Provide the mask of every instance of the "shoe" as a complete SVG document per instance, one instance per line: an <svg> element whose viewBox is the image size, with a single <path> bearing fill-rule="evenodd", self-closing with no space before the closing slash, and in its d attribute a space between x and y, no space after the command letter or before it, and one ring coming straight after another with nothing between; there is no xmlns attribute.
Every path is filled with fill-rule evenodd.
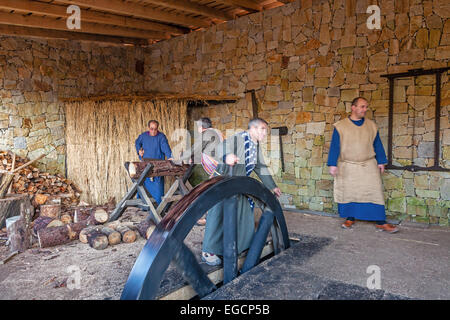
<svg viewBox="0 0 450 320"><path fill-rule="evenodd" d="M201 218L203 219L199 219L196 223L196 226L205 226L206 224L206 220L205 218Z"/></svg>
<svg viewBox="0 0 450 320"><path fill-rule="evenodd" d="M353 224L356 222L354 221L346 220L341 226L343 227L341 228L347 229L351 229Z"/></svg>
<svg viewBox="0 0 450 320"><path fill-rule="evenodd" d="M385 224L381 225L376 225L376 228L380 231L385 231L389 233L395 233L399 231L398 228L390 224Z"/></svg>
<svg viewBox="0 0 450 320"><path fill-rule="evenodd" d="M211 266L216 266L222 264L222 260L217 255L205 252L202 252L202 261Z"/></svg>

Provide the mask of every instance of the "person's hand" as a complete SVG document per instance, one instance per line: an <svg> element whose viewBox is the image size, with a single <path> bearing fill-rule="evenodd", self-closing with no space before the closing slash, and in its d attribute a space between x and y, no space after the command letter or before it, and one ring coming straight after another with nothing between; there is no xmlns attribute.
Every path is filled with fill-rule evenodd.
<svg viewBox="0 0 450 320"><path fill-rule="evenodd" d="M378 167L380 169L380 173L383 174L385 170L385 165L383 164L379 164Z"/></svg>
<svg viewBox="0 0 450 320"><path fill-rule="evenodd" d="M239 160L239 159L236 155L232 154L228 154L225 159L225 163L230 166L234 166Z"/></svg>
<svg viewBox="0 0 450 320"><path fill-rule="evenodd" d="M172 161L175 160L171 157L171 158L166 159Z"/></svg>
<svg viewBox="0 0 450 320"><path fill-rule="evenodd" d="M144 154L144 150L142 149L140 149L139 152L139 156L142 158Z"/></svg>
<svg viewBox="0 0 450 320"><path fill-rule="evenodd" d="M282 192L281 192L280 188L277 187L272 190L273 191L277 198L281 196Z"/></svg>
<svg viewBox="0 0 450 320"><path fill-rule="evenodd" d="M333 177L337 177L336 176L338 172L338 170L337 166L330 166L329 168L329 172Z"/></svg>

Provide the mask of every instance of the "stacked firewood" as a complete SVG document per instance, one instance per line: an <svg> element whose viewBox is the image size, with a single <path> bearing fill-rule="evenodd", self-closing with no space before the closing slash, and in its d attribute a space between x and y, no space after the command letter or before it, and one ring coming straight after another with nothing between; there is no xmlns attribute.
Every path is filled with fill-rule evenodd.
<svg viewBox="0 0 450 320"><path fill-rule="evenodd" d="M70 207L61 212L61 206L57 204L42 204L40 207L40 215L33 223L33 228L34 234L37 238L40 247L43 248L66 244L76 240L87 244L91 247L98 250L102 250L111 245L115 245L121 243L134 243L139 236L148 239L155 227L153 222L145 220L140 222L120 220L108 222L111 213L115 207L115 202L111 200L107 204L100 206L89 205L85 206Z"/></svg>
<svg viewBox="0 0 450 320"><path fill-rule="evenodd" d="M50 196L60 196L63 205L67 206L76 205L80 200L80 196L81 192L73 182L58 174L53 174L42 172L37 168L31 164L19 170L14 175L11 187L11 193L23 194L27 193L31 196L38 194L44 194ZM15 155L15 162L11 153L7 151L0 151L0 170L10 172L14 164L15 168L18 168L29 161L29 160Z"/></svg>

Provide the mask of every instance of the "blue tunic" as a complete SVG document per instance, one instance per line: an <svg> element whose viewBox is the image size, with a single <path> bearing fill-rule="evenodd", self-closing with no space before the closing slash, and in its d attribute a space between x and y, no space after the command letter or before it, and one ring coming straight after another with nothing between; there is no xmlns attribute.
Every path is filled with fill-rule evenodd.
<svg viewBox="0 0 450 320"><path fill-rule="evenodd" d="M169 145L166 137L163 133L159 132L154 136L151 136L148 131L146 131L139 135L135 142L136 151L139 155L139 151L141 148L144 150L144 154L143 158L147 158L164 160L166 158L172 158L172 152ZM161 203L164 192L164 177L154 177L152 182L149 177L145 180L144 185L147 190L152 196L154 198L158 205ZM142 157L139 156L139 159L142 160Z"/></svg>
<svg viewBox="0 0 450 320"><path fill-rule="evenodd" d="M344 204L338 203L338 212L342 218L352 217L360 220L377 221L384 221L386 217L385 212L385 207L386 206L372 203L361 203L353 202ZM334 128L327 164L329 166L337 166L338 159L340 154L340 137L338 131ZM387 164L387 159L378 131L376 137L373 143L373 147L376 155L375 156L378 164ZM357 121L349 119L356 125L361 126L364 122L364 118Z"/></svg>

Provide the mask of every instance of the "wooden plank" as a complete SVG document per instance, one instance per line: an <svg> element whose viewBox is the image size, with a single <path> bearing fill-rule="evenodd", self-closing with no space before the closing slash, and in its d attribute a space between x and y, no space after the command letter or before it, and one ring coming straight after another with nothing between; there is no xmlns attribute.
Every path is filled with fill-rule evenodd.
<svg viewBox="0 0 450 320"><path fill-rule="evenodd" d="M189 29L172 26L155 22L127 17L114 14L93 11L91 10L80 9L81 22L93 22L124 27L165 32L178 35L181 34L188 33ZM67 6L62 5L58 5L27 0L0 0L0 8L2 9L20 11L26 13L34 13L54 17L59 17L66 18L70 15L67 14Z"/></svg>
<svg viewBox="0 0 450 320"><path fill-rule="evenodd" d="M259 4L250 0L218 0L218 2L219 2L234 6L252 13L262 11L263 7Z"/></svg>
<svg viewBox="0 0 450 320"><path fill-rule="evenodd" d="M150 43L145 39L141 39L125 37L119 37L111 36L99 35L84 33L80 33L56 30L53 30L38 28L23 27L11 25L4 25L0 24L0 34L6 35L10 35L22 37L32 37L50 39L73 40L86 41L90 41L106 43L113 44L122 44L147 45Z"/></svg>
<svg viewBox="0 0 450 320"><path fill-rule="evenodd" d="M158 300L188 300L196 296L198 294L194 290L190 285L186 285L170 293L159 298ZM216 285L223 281L223 268L214 271L208 274L208 278ZM271 242L264 247L261 255L261 259L267 256L273 252L273 248ZM245 260L245 256L238 259L238 267L241 268Z"/></svg>
<svg viewBox="0 0 450 320"><path fill-rule="evenodd" d="M225 12L225 11L215 9L207 6L184 0L146 0L146 2L170 8L196 14L202 15L207 17L214 18L221 20L226 21L234 19L234 16Z"/></svg>
<svg viewBox="0 0 450 320"><path fill-rule="evenodd" d="M167 34L157 31L146 31L131 29L132 28L115 27L107 25L100 25L89 22L83 22L80 29L76 29L70 30L70 32L81 33L87 33L104 35L130 37L145 39L156 39L158 40L167 38ZM67 25L65 19L58 19L35 16L24 16L21 14L8 13L4 12L0 12L0 24L16 25L17 26L42 28L47 29L64 31L68 31Z"/></svg>
<svg viewBox="0 0 450 320"><path fill-rule="evenodd" d="M158 100L183 99L205 101L229 101L234 102L238 100L239 98L235 96L215 95L188 94L174 93L161 93L157 92L151 93L152 92L144 94L128 95L108 95L98 96L76 97L64 97L60 96L59 99L64 102L92 101L115 100Z"/></svg>
<svg viewBox="0 0 450 320"><path fill-rule="evenodd" d="M154 9L135 3L125 2L118 0L60 0L60 2L82 6L98 10L124 15L129 15L141 18L176 24L189 27L209 27L212 23L204 19L192 18L185 16Z"/></svg>

